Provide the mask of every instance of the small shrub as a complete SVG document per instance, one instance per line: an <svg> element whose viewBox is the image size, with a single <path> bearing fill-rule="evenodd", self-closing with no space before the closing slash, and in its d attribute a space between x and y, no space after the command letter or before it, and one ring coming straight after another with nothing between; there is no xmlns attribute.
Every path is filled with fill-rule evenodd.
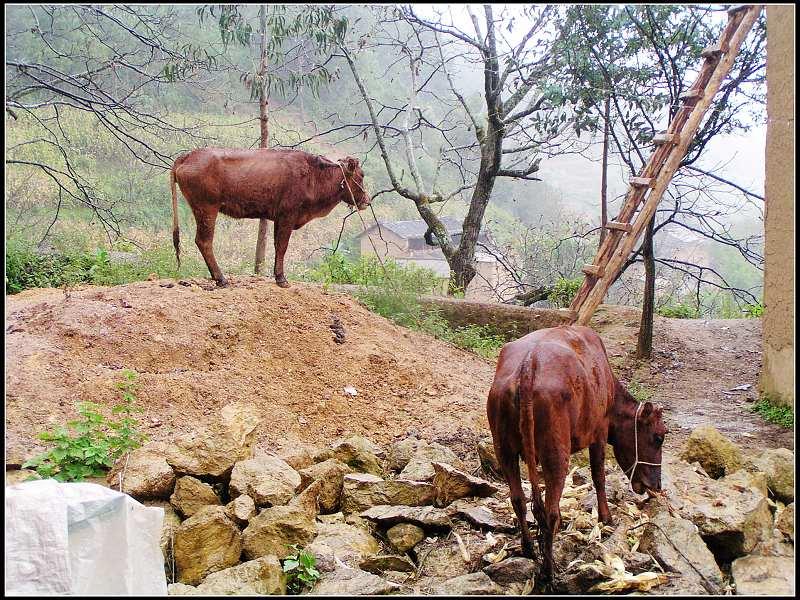
<svg viewBox="0 0 800 600"><path fill-rule="evenodd" d="M564 278L560 278L555 284L547 298L554 308L567 308L578 293L583 282L583 278L568 279Z"/></svg>
<svg viewBox="0 0 800 600"><path fill-rule="evenodd" d="M767 421L790 429L793 428L794 418L793 408L776 403L768 394L763 394L759 400L752 405L751 410L758 413Z"/></svg>
<svg viewBox="0 0 800 600"><path fill-rule="evenodd" d="M126 369L123 373L124 380L115 386L121 391L121 402L112 408L112 414L121 416L118 420L109 419L103 415L99 404L88 402L79 403L77 410L82 419L69 421L66 427L61 426L52 431L39 434L38 439L55 444L54 448L24 463L22 468L34 468L39 475L45 478L53 478L59 481L81 481L87 477L101 477L117 458L138 447L147 440L146 436L137 430L138 422L131 414L143 410L136 406L135 387L136 373Z"/></svg>
<svg viewBox="0 0 800 600"><path fill-rule="evenodd" d="M302 549L298 549L296 545L289 546L295 552L283 559L283 571L287 576L287 591L291 594L299 594L308 589L312 588L320 576L320 572L316 568L316 557L311 553Z"/></svg>
<svg viewBox="0 0 800 600"><path fill-rule="evenodd" d="M764 312L764 305L760 302L756 304L748 304L744 307L743 311L746 318L758 318L762 317Z"/></svg>
<svg viewBox="0 0 800 600"><path fill-rule="evenodd" d="M657 309L657 314L664 317L682 319L695 319L700 317L697 308L684 303L680 303L676 304L663 306Z"/></svg>

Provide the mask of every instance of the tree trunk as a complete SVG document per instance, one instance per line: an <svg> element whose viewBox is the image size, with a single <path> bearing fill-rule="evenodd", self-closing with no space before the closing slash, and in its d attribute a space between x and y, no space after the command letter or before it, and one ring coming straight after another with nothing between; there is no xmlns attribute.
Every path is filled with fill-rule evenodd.
<svg viewBox="0 0 800 600"><path fill-rule="evenodd" d="M261 40L259 74L260 89L259 94L260 134L260 148L268 148L268 99L266 91L267 47L266 5L262 5L259 11ZM255 274L262 274L265 257L266 244L269 227L269 220L260 218L257 240L255 263Z"/></svg>
<svg viewBox="0 0 800 600"><path fill-rule="evenodd" d="M606 228L607 218L607 165L608 153L609 131L610 103L610 97L607 96L605 100L604 113L604 128L603 145L602 162L601 185L601 227L599 244L602 245L607 232Z"/></svg>
<svg viewBox="0 0 800 600"><path fill-rule="evenodd" d="M654 257L653 232L655 220L655 215L648 224L643 242L642 253L645 269L645 282L641 321L637 345L637 359L650 359L652 350L654 310L655 290L655 264Z"/></svg>

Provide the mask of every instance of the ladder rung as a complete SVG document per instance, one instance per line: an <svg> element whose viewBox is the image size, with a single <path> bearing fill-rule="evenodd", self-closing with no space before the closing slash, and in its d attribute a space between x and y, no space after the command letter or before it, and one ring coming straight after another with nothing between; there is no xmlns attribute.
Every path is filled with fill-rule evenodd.
<svg viewBox="0 0 800 600"><path fill-rule="evenodd" d="M752 5L745 4L742 4L738 5L734 5L727 9L727 14L732 15L736 13L746 9L750 7Z"/></svg>
<svg viewBox="0 0 800 600"><path fill-rule="evenodd" d="M630 223L626 223L615 221L610 221L605 224L605 228L611 230L615 230L629 232L632 230L632 226Z"/></svg>
<svg viewBox="0 0 800 600"><path fill-rule="evenodd" d="M631 177L629 180L629 184L633 186L646 187L651 187L651 183L653 182L653 178Z"/></svg>
<svg viewBox="0 0 800 600"><path fill-rule="evenodd" d="M653 139L653 144L657 145L661 145L669 143L676 144L679 142L679 136L674 133L663 133L656 135Z"/></svg>
<svg viewBox="0 0 800 600"><path fill-rule="evenodd" d="M680 96L680 99L684 101L698 100L698 99L702 98L703 94L703 90L690 90Z"/></svg>
<svg viewBox="0 0 800 600"><path fill-rule="evenodd" d="M598 278L602 277L603 273L603 267L598 265L590 264L585 264L581 270L584 274Z"/></svg>
<svg viewBox="0 0 800 600"><path fill-rule="evenodd" d="M716 59L720 57L723 52L721 47L719 44L715 44L704 49L701 53L701 57L708 59Z"/></svg>

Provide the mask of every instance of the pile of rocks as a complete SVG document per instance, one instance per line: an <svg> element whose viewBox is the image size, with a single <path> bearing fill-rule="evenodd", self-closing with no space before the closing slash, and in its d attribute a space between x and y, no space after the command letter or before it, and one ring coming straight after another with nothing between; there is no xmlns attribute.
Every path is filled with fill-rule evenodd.
<svg viewBox="0 0 800 600"><path fill-rule="evenodd" d="M501 594L529 592L535 588L539 562L520 557L519 536L505 483L493 477L492 445L483 440L472 456L459 458L447 447L410 436L384 449L362 437L349 437L321 450L275 456L253 452L256 412L245 404L225 406L217 423L169 445L152 444L133 452L110 472L107 483L148 504L164 506L166 515L162 543L171 594L286 594L286 578L280 563L299 546L314 554L322 575L311 593L339 595L389 594ZM602 527L596 520L595 503L588 466L574 465L562 498L563 526L553 550L560 569L555 586L562 591L585 592L603 579L603 569L589 567L614 555L622 558L625 572L668 571L668 582L654 589L655 593L721 593L732 581L739 593L749 593L759 584L759 593L788 593L793 561L793 483L787 485L784 452L769 451L750 461L743 459L733 472L726 466L718 480L710 477L712 465L690 455L666 460L664 467L665 496L643 504L629 491L625 477L608 462L607 486L617 527ZM472 471L466 464L484 465Z"/></svg>

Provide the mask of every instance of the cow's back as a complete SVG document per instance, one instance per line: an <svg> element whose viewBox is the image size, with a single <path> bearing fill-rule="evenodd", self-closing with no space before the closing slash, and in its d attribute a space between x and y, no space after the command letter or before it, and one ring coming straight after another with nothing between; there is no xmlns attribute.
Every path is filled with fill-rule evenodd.
<svg viewBox="0 0 800 600"><path fill-rule="evenodd" d="M301 151L265 149L245 149L201 148L182 156L176 161L175 176L183 194L191 204L219 204L221 212L233 217L272 218L276 211L284 210L287 202L302 202L308 195L306 188L314 184L314 168L310 159L314 156Z"/></svg>
<svg viewBox="0 0 800 600"><path fill-rule="evenodd" d="M568 426L574 452L587 446L589 439L595 437L599 429L607 428L608 416L613 400L614 380L602 340L592 329L582 326L561 326L535 331L503 346L490 396L490 423L493 410L495 421L519 418L520 406L530 402L537 422L537 431L548 432L559 420L561 428ZM499 413L511 413L506 417L501 417Z"/></svg>

